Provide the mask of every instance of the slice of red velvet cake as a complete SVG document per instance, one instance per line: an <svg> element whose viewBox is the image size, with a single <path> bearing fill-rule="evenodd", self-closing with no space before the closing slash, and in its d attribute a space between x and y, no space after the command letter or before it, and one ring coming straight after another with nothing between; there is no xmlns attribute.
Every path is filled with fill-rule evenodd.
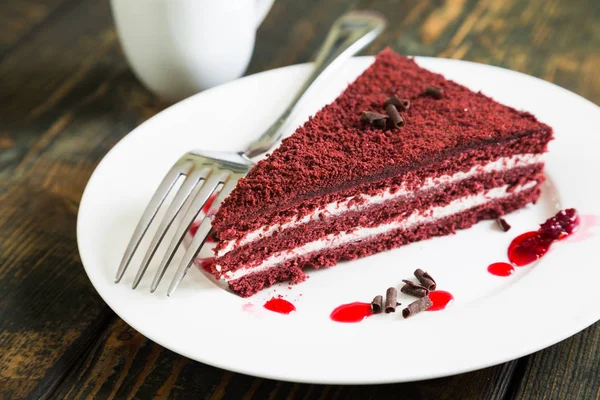
<svg viewBox="0 0 600 400"><path fill-rule="evenodd" d="M500 104L492 99L420 67L412 60L386 49L376 57L375 62L332 103L326 106L302 126L266 159L257 164L223 203L212 223L219 240L212 272L217 278L226 280L232 290L242 296L248 296L279 281L300 282L306 278L302 269L328 267L342 260L354 259L434 236L449 234L460 228L468 228L482 219L495 218L536 201L544 178L542 157L552 136L552 129L531 115ZM394 101L395 107L385 106L394 95L410 103Z"/></svg>

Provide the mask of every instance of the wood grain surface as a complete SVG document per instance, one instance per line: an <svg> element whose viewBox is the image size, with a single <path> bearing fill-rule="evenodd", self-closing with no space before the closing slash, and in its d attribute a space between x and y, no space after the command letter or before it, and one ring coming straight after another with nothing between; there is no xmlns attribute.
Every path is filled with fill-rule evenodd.
<svg viewBox="0 0 600 400"><path fill-rule="evenodd" d="M107 151L136 126L167 106L142 87L128 68L118 43L107 0L6 0L0 3L0 289L0 399L79 398L336 399L375 399L380 398L447 399L547 398L600 399L600 324L596 324L573 337L540 352L509 363L453 377L405 384L366 386L333 386L296 384L249 377L188 360L149 341L116 317L97 295L82 269L74 232L79 201L88 178ZM278 0L258 32L256 48L248 73L311 60L333 20L348 9L373 9L386 13L390 28L365 51L372 55L387 45L404 54L452 57L502 66L546 79L600 104L600 5L597 0L385 0L375 1L315 0L306 1Z"/></svg>

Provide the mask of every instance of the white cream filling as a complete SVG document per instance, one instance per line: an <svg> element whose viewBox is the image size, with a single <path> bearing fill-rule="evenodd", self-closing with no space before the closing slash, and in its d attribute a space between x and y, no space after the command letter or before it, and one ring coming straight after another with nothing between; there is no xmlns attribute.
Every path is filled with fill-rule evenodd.
<svg viewBox="0 0 600 400"><path fill-rule="evenodd" d="M407 229L417 225L433 222L498 199L506 198L514 194L534 187L538 182L532 181L526 184L515 187L513 191L507 192L509 185L495 188L483 193L454 200L444 206L433 207L423 212L417 210L407 217L373 227L359 227L349 232L343 231L335 234L331 234L318 240L310 242L291 250L286 250L275 253L265 260L259 265L250 269L243 268L233 271L224 273L222 278L227 281L239 279L249 274L263 271L276 267L286 261L328 248L335 248L350 243L371 238L399 229Z"/></svg>
<svg viewBox="0 0 600 400"><path fill-rule="evenodd" d="M309 222L321 219L321 216L336 216L349 211L357 211L393 199L416 193L403 186L393 193L388 189L383 190L379 193L372 195L360 194L361 201L353 201L354 197L349 197L343 200L328 204L315 210L311 213L300 218L294 216L284 223L265 226L250 232L243 237L226 242L225 247L218 252L217 256L221 257L236 247L273 235L275 232L296 227ZM425 179L418 191L428 190L438 186L452 183L466 179L479 174L504 171L519 167L527 166L542 162L543 154L520 154L509 157L503 157L484 165L476 165L466 172L458 172L452 175L445 175L438 177Z"/></svg>

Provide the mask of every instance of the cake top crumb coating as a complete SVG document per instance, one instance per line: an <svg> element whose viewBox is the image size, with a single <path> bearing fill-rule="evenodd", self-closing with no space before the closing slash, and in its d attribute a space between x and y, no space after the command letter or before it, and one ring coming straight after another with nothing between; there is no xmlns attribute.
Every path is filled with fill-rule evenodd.
<svg viewBox="0 0 600 400"><path fill-rule="evenodd" d="M537 133L547 137L552 134L551 128L540 122L531 114L503 105L480 93L471 91L465 87L418 66L415 61L386 49L377 55L374 63L332 103L324 107L299 128L265 159L259 162L237 186L223 203L213 222L216 229L232 219L263 208L272 206L331 187L358 180L388 170L410 169L412 164L433 158L437 159L467 149ZM395 94L411 102L410 108L405 114L407 121L402 129L378 129L361 122L362 111L373 111L385 114L384 101ZM445 94L440 100L423 94L428 85L441 88Z"/></svg>

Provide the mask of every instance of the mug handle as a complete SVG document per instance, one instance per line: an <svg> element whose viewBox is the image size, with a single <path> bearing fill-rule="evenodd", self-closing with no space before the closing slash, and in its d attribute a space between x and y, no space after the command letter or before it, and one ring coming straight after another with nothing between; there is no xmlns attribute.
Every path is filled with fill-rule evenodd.
<svg viewBox="0 0 600 400"><path fill-rule="evenodd" d="M256 10L256 28L258 28L261 24L267 15L271 8L274 1L275 0L255 0L256 2L256 6L255 4Z"/></svg>

